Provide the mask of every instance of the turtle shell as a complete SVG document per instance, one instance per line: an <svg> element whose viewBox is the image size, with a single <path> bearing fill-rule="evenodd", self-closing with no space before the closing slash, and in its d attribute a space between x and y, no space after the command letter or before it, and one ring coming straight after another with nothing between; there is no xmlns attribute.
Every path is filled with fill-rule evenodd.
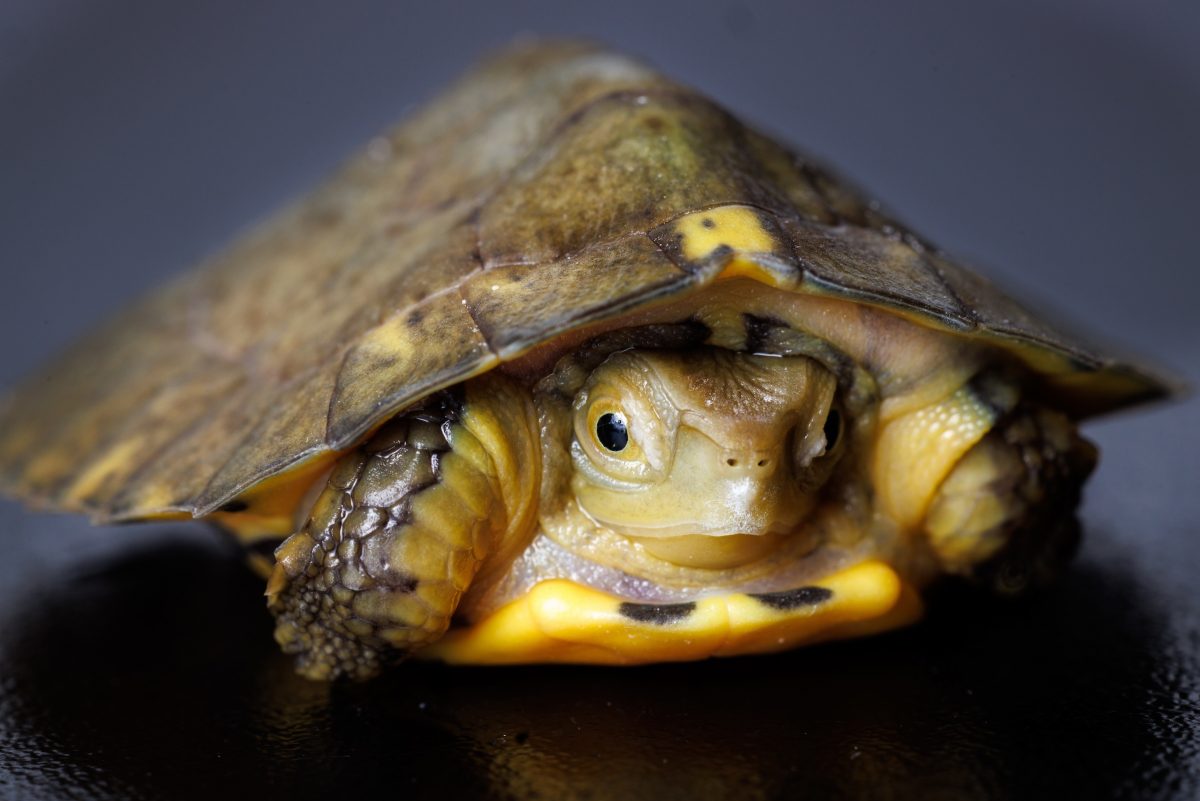
<svg viewBox="0 0 1200 801"><path fill-rule="evenodd" d="M629 59L582 44L519 46L482 65L418 114L369 146L316 192L259 226L205 265L135 304L14 392L0 416L0 484L14 494L54 507L86 511L102 520L209 514L251 488L346 448L389 416L430 392L486 371L572 330L707 286L734 258L761 268L760 279L796 292L828 294L891 309L927 326L993 341L1028 362L1076 418L1106 411L1165 393L1165 385L1148 372L1101 354L1054 328L878 211L876 206L807 160L740 123L713 102ZM683 222L721 211L753 219L753 236L700 249L681 245Z"/></svg>

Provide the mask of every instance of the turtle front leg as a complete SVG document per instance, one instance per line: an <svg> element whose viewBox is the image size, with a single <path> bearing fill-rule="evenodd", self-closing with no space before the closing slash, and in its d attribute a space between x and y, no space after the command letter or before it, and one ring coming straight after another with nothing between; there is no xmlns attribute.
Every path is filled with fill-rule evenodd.
<svg viewBox="0 0 1200 801"><path fill-rule="evenodd" d="M1097 456L1095 446L1078 435L1075 427L1064 415L1045 409L1017 407L963 456L941 485L930 504L924 523L926 535L945 571L968 576L987 584L999 594L1015 594L1053 578L1073 553L1079 538L1079 527L1075 512L1084 482L1094 468Z"/></svg>
<svg viewBox="0 0 1200 801"><path fill-rule="evenodd" d="M439 638L446 630L458 603L485 559L504 558L519 551L531 535L540 466L535 436L536 422L527 394L501 377L487 377L468 384L461 402L443 392L417 410L400 414L336 464L303 529L289 537L276 552L276 564L267 589L269 605L277 620L275 637L286 652L297 654L297 670L308 678L329 680L343 675L362 680L378 673L383 664Z"/></svg>

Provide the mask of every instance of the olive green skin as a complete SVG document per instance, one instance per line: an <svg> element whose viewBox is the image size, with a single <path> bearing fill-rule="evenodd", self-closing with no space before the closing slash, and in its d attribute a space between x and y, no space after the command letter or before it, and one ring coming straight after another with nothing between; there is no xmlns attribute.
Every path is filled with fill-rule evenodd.
<svg viewBox="0 0 1200 801"><path fill-rule="evenodd" d="M12 394L0 415L0 487L44 506L83 511L102 521L213 515L269 488L270 480L316 471L399 411L432 393L539 349L568 350L582 329L709 286L733 255L727 247L692 260L680 248L672 223L692 211L735 204L754 210L772 245L740 256L758 264L779 287L880 306L954 336L989 342L1025 364L1043 393L1075 419L1165 394L1169 386L1148 371L1120 362L1059 333L986 282L955 263L807 159L742 125L713 102L629 59L577 43L517 47L491 60L399 127L378 139L316 192L256 228L210 262L146 297L84 340Z"/></svg>

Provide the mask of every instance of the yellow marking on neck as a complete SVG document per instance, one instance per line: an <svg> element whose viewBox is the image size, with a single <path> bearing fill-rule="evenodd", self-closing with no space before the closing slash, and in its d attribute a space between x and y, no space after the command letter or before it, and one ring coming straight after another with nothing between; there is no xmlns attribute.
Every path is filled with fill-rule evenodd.
<svg viewBox="0 0 1200 801"><path fill-rule="evenodd" d="M725 206L692 213L679 218L675 224L675 231L679 235L682 255L690 262L699 262L709 257L719 248L726 247L736 253L770 253L781 249L780 243L764 226L758 213L753 208L742 206ZM748 262L742 269L750 269Z"/></svg>
<svg viewBox="0 0 1200 801"><path fill-rule="evenodd" d="M639 664L787 650L800 645L872 633L909 624L920 616L922 609L917 593L883 562L864 562L812 584L832 592L827 601L790 610L778 609L746 594L717 595L697 600L692 611L668 622L635 621L620 612L622 598L560 578L541 582L524 595L471 627L449 631L442 639L419 651L416 656L459 664L583 663L588 664Z"/></svg>

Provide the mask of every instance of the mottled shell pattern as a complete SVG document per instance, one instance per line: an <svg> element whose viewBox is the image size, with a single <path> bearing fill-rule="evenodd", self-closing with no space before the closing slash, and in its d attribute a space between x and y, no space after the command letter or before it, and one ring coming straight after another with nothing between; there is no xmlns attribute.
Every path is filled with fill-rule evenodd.
<svg viewBox="0 0 1200 801"><path fill-rule="evenodd" d="M710 100L625 57L584 45L556 44L513 48L469 75L428 107L371 145L314 194L261 225L210 262L141 300L16 390L0 413L0 486L34 502L116 520L208 514L275 477L327 462L406 405L591 324L703 288L735 257L760 266L768 283L800 293L819 293L882 306L949 335L990 339L1043 375L1045 388L1076 418L1117 408L1165 392L1158 379L1062 334L895 222L812 162L745 126ZM722 207L743 209L766 235L741 248L719 247L698 255L680 248L673 224L689 213Z"/></svg>

